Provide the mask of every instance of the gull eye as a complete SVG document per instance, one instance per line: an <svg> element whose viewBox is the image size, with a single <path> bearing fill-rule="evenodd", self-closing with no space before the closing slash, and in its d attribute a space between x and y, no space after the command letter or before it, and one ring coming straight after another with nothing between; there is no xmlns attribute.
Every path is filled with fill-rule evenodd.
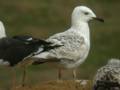
<svg viewBox="0 0 120 90"><path fill-rule="evenodd" d="M86 15L90 14L88 12L84 12L85 16Z"/></svg>

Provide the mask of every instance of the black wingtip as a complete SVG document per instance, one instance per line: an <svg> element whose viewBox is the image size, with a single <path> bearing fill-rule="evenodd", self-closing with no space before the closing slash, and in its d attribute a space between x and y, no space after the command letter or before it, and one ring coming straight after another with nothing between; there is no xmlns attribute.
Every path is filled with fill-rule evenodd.
<svg viewBox="0 0 120 90"><path fill-rule="evenodd" d="M48 51L54 49L58 48L64 45L53 45L55 46L50 45L46 45L45 44L44 49L42 52Z"/></svg>
<svg viewBox="0 0 120 90"><path fill-rule="evenodd" d="M55 46L50 46L54 48L58 48L65 45L53 45Z"/></svg>
<svg viewBox="0 0 120 90"><path fill-rule="evenodd" d="M45 45L49 45L53 43L49 42L48 42L42 39L37 40L42 44Z"/></svg>

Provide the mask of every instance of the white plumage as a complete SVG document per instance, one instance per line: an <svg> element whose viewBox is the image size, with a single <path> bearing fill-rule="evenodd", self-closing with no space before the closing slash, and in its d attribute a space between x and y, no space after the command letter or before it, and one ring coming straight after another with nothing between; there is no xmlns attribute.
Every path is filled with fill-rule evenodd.
<svg viewBox="0 0 120 90"><path fill-rule="evenodd" d="M89 51L90 46L88 41L84 38L85 36L81 34L79 30L80 29L76 30L72 27L70 29L65 32L54 35L47 39L47 41L51 42L55 44L65 45L63 46L58 49L56 49L49 51L49 54L47 51L46 58L49 57L61 59L60 65L61 64L66 68L73 68L79 66L79 64L83 62L87 56Z"/></svg>
<svg viewBox="0 0 120 90"><path fill-rule="evenodd" d="M47 41L51 42L58 45L63 45L62 47L55 49L49 51L38 55L34 56L36 58L40 58L47 59L56 58L60 60L59 64L63 67L61 68L71 68L75 69L76 68L81 64L84 62L88 55L90 48L90 36L88 22L93 19L97 17L96 16L93 12L92 10L87 7L83 6L77 6L73 11L71 19L71 24L72 24L70 28L64 32L56 34L48 38Z"/></svg>
<svg viewBox="0 0 120 90"><path fill-rule="evenodd" d="M6 34L4 26L2 22L0 20L0 38L6 37Z"/></svg>

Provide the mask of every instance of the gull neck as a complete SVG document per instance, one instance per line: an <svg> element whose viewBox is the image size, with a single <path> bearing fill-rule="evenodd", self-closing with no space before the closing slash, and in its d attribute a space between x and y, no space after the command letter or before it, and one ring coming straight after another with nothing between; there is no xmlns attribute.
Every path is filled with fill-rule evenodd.
<svg viewBox="0 0 120 90"><path fill-rule="evenodd" d="M0 22L0 38L6 37L6 34L4 26L2 22Z"/></svg>
<svg viewBox="0 0 120 90"><path fill-rule="evenodd" d="M90 35L89 26L87 22L80 22L76 23L72 23L72 28L71 26L72 30L73 30L78 33L80 33L80 35L81 35L85 38L87 42L90 42Z"/></svg>

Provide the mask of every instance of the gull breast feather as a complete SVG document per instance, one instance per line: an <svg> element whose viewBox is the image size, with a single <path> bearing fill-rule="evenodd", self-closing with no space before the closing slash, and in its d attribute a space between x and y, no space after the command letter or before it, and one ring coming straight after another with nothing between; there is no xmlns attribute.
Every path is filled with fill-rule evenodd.
<svg viewBox="0 0 120 90"><path fill-rule="evenodd" d="M77 60L78 60L83 57L86 52L86 47L87 47L85 43L84 37L80 35L80 33L75 32L71 31L67 31L63 33L56 34L47 39L48 42L53 42L51 43L63 45L62 47L54 49L49 51L49 55L53 57L58 57L56 58L62 59L71 60L69 61L73 60L73 62Z"/></svg>

